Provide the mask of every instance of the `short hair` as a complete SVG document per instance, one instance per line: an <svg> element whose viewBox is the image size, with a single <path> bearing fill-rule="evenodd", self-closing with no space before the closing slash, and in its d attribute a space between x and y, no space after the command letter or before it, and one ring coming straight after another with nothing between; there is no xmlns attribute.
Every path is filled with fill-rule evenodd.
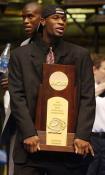
<svg viewBox="0 0 105 175"><path fill-rule="evenodd" d="M46 18L52 15L57 14L62 14L66 16L66 12L60 5L56 5L52 4L54 5L48 5L43 8L42 13L42 18Z"/></svg>
<svg viewBox="0 0 105 175"><path fill-rule="evenodd" d="M29 5L31 4L37 6L39 6L41 9L41 3L40 5L37 1L31 0L33 1L26 1L23 6L23 9Z"/></svg>
<svg viewBox="0 0 105 175"><path fill-rule="evenodd" d="M39 4L36 0L27 0L24 2L24 6L32 3Z"/></svg>
<svg viewBox="0 0 105 175"><path fill-rule="evenodd" d="M99 54L93 53L92 55L91 53L91 58L93 63L93 67L94 65L98 70L100 67L102 62L105 61L105 54Z"/></svg>

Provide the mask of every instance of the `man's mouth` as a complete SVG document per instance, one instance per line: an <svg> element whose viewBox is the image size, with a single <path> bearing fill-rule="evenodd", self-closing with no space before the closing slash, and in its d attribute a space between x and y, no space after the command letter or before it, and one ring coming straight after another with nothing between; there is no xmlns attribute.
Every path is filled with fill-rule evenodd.
<svg viewBox="0 0 105 175"><path fill-rule="evenodd" d="M25 27L25 31L27 31L31 30L31 27Z"/></svg>
<svg viewBox="0 0 105 175"><path fill-rule="evenodd" d="M24 27L25 31L32 30L32 27L29 25L24 25Z"/></svg>
<svg viewBox="0 0 105 175"><path fill-rule="evenodd" d="M57 32L62 33L64 32L64 27L57 27L56 30Z"/></svg>

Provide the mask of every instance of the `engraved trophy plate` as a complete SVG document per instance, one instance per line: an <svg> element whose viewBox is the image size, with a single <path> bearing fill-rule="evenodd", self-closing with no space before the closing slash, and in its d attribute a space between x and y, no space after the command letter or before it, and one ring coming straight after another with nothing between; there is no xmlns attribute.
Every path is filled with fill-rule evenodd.
<svg viewBox="0 0 105 175"><path fill-rule="evenodd" d="M67 132L68 116L68 101L65 99L61 97L53 97L49 99L48 98L47 111L47 116L46 133L46 144L48 145L65 146L66 146L67 142Z"/></svg>

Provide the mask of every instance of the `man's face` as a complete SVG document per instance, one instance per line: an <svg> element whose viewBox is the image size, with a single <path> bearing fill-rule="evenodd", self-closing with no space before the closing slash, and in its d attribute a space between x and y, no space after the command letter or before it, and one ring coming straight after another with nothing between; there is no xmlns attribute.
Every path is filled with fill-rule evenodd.
<svg viewBox="0 0 105 175"><path fill-rule="evenodd" d="M66 16L61 14L55 14L53 15L52 15L48 17L45 19L44 18L45 25L44 23L45 27L45 31L46 31L48 35L53 36L55 36L60 37L64 35L64 33L66 25Z"/></svg>
<svg viewBox="0 0 105 175"><path fill-rule="evenodd" d="M40 22L41 14L39 13L41 13L39 8L36 4L36 6L31 4L29 5L28 5L24 8L22 12L23 22L24 28L26 32L29 36L32 36L32 34L37 28Z"/></svg>
<svg viewBox="0 0 105 175"><path fill-rule="evenodd" d="M96 69L95 72L96 78L99 84L100 83L105 82L105 61L102 61L100 68Z"/></svg>

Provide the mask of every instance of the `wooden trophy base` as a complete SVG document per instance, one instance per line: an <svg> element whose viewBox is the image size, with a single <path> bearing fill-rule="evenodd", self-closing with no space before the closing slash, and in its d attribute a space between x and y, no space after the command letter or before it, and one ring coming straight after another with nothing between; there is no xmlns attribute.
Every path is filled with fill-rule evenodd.
<svg viewBox="0 0 105 175"><path fill-rule="evenodd" d="M76 134L72 133L68 133L67 136L67 146L62 146L48 145L46 143L46 132L44 131L38 131L38 133L40 140L40 148L41 150L39 151L50 151L65 152L74 152L74 144L73 146L74 136Z"/></svg>

